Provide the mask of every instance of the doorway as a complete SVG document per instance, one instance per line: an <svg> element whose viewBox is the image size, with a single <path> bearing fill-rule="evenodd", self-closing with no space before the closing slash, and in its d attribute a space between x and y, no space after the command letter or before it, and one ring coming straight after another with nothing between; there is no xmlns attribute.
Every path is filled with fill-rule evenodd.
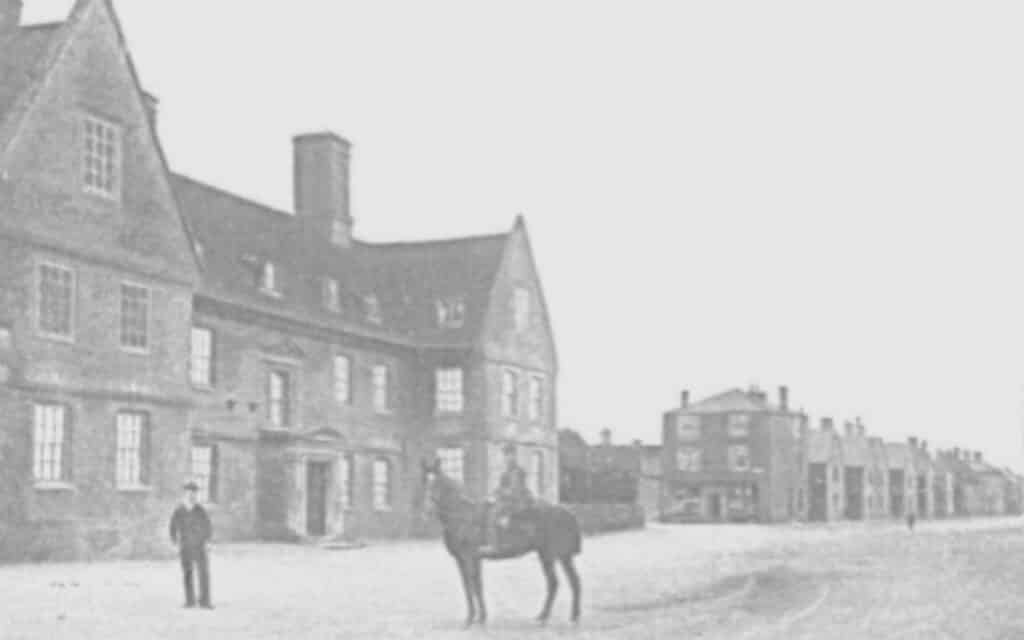
<svg viewBox="0 0 1024 640"><path fill-rule="evenodd" d="M330 464L322 462L309 462L307 468L307 535L314 537L321 537L327 534L327 498L330 475Z"/></svg>
<svg viewBox="0 0 1024 640"><path fill-rule="evenodd" d="M710 520L714 521L718 521L722 519L722 497L720 493L715 492L708 495L708 515Z"/></svg>

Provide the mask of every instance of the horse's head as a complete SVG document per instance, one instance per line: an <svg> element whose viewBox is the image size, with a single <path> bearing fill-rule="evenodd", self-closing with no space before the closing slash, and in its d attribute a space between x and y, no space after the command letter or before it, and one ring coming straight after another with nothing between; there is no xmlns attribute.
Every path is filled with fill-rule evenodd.
<svg viewBox="0 0 1024 640"><path fill-rule="evenodd" d="M423 495L422 508L422 514L424 518L431 519L437 512L443 498L444 484L444 478L439 458L429 462L425 460L421 462Z"/></svg>

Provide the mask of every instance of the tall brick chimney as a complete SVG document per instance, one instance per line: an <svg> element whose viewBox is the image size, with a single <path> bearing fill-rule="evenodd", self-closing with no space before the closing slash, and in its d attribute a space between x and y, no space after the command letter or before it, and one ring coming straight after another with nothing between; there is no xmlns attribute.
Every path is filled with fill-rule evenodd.
<svg viewBox="0 0 1024 640"><path fill-rule="evenodd" d="M821 418L820 427L822 431L829 431L829 432L834 430L834 423L832 418L828 417L823 417L825 418Z"/></svg>
<svg viewBox="0 0 1024 640"><path fill-rule="evenodd" d="M908 444L909 444L911 448L916 449L918 446L918 438L913 436L909 437L908 438Z"/></svg>
<svg viewBox="0 0 1024 640"><path fill-rule="evenodd" d="M844 429L846 437L853 437L855 434L855 427L854 423L850 421L846 421L844 424Z"/></svg>
<svg viewBox="0 0 1024 640"><path fill-rule="evenodd" d="M862 437L866 436L866 429L860 417L857 417L855 420L856 431L858 435Z"/></svg>
<svg viewBox="0 0 1024 640"><path fill-rule="evenodd" d="M779 407L781 411L786 412L789 410L789 390L787 386L780 386L778 390L779 402Z"/></svg>
<svg viewBox="0 0 1024 640"><path fill-rule="evenodd" d="M689 390L683 390L680 394L680 409L687 409L689 405Z"/></svg>
<svg viewBox="0 0 1024 640"><path fill-rule="evenodd" d="M15 30L20 26L23 4L22 0L0 0L0 35L5 35Z"/></svg>
<svg viewBox="0 0 1024 640"><path fill-rule="evenodd" d="M350 143L336 134L329 132L299 135L294 138L294 191L296 215L307 220L316 227L317 232L322 234L338 246L347 247L351 244L353 222L350 209Z"/></svg>
<svg viewBox="0 0 1024 640"><path fill-rule="evenodd" d="M601 446L611 446L612 442L612 434L610 429L605 428L600 432L601 442Z"/></svg>

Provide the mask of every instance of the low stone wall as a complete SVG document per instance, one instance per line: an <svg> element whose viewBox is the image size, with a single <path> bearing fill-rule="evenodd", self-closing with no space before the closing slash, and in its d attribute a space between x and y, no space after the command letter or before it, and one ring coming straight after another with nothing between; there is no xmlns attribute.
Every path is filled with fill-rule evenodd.
<svg viewBox="0 0 1024 640"><path fill-rule="evenodd" d="M645 523L645 514L642 506L634 503L619 504L607 503L600 503L596 504L562 504L576 516L580 523L584 535L588 535L605 532L644 528Z"/></svg>

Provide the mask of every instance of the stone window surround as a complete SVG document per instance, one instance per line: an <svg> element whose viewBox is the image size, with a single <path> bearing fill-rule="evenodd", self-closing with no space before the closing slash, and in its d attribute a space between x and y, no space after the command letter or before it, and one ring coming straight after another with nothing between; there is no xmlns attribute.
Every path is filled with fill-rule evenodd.
<svg viewBox="0 0 1024 640"><path fill-rule="evenodd" d="M63 342L73 343L76 339L78 302L79 276L77 270L68 263L61 260L48 257L36 260L34 272L34 287L35 303L33 307L33 314L35 318L35 325L38 335L48 339ZM42 327L42 288L43 278L42 273L44 268L64 271L70 273L69 326L70 331L66 334L50 332Z"/></svg>

